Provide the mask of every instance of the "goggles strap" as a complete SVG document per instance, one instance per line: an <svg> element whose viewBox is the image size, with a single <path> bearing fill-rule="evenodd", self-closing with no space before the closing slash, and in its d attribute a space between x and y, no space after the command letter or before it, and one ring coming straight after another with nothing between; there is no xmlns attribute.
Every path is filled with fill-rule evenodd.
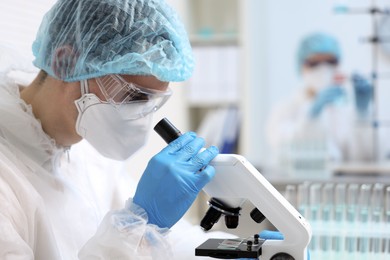
<svg viewBox="0 0 390 260"><path fill-rule="evenodd" d="M87 93L89 93L89 89L88 80L82 80L81 82L80 80L81 95L83 95Z"/></svg>

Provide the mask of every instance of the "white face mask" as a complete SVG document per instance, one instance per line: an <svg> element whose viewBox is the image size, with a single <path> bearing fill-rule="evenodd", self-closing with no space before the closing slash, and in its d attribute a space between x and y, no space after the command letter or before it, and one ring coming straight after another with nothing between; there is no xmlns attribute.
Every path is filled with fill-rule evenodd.
<svg viewBox="0 0 390 260"><path fill-rule="evenodd" d="M76 124L76 130L78 134L84 138L101 154L106 157L117 160L123 160L127 159L142 147L146 142L151 128L152 118L152 113L137 119L130 119L126 118L126 114L133 114L134 112L143 108L144 104L140 103L135 103L122 105L120 109L109 103L101 101L96 95L91 93L85 94L86 82L82 82L82 94L81 98L75 101L76 106L79 112Z"/></svg>
<svg viewBox="0 0 390 260"><path fill-rule="evenodd" d="M325 64L321 64L313 68L308 71L304 72L303 76L303 80L305 85L305 87L313 87L320 90L321 89L331 86L334 82L334 78L336 73L336 69L334 66Z"/></svg>

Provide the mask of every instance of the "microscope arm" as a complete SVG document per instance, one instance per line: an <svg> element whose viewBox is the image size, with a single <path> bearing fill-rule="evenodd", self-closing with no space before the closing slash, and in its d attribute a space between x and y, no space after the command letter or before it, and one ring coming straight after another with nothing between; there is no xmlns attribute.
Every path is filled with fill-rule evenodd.
<svg viewBox="0 0 390 260"><path fill-rule="evenodd" d="M237 203L243 199L248 199L284 236L284 240L267 240L262 246L262 251L261 260L271 260L273 256L279 253L286 253L292 256L296 260L307 260L307 247L311 238L311 229L310 225L304 218L264 177L261 173L242 156L231 154L220 154L210 164L216 168L216 174L212 181L204 187L204 191L211 197L215 197L233 207L238 207L242 205L232 205L232 203Z"/></svg>

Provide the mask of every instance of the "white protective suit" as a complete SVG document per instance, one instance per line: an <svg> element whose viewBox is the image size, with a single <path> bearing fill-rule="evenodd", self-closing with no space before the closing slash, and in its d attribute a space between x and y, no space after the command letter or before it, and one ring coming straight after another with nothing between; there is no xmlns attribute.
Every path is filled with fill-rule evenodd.
<svg viewBox="0 0 390 260"><path fill-rule="evenodd" d="M201 259L194 256L194 248L208 238L200 229L185 222L178 223L171 231L147 224L145 212L129 199L126 203L123 194L134 192L135 182L130 182L124 170L124 164L103 158L87 144L78 144L72 147L67 157L66 149L57 147L52 139L43 132L40 122L33 116L31 107L20 99L18 86L0 73L0 231L0 259L7 259L137 259ZM211 233L213 237L232 235ZM120 192L120 187L124 188L125 192Z"/></svg>
<svg viewBox="0 0 390 260"><path fill-rule="evenodd" d="M317 118L311 119L309 115L311 107L314 101L308 94L306 89L302 87L293 97L288 100L276 105L270 115L267 126L267 137L270 145L274 153L275 157L282 156L284 150L288 145L302 148L307 147L312 142L319 147L323 147L327 159L333 162L354 161L364 161L371 160L373 156L372 151L372 131L369 126L369 121L360 124L353 110L351 94L348 94L348 99L344 102L338 104L326 106Z"/></svg>

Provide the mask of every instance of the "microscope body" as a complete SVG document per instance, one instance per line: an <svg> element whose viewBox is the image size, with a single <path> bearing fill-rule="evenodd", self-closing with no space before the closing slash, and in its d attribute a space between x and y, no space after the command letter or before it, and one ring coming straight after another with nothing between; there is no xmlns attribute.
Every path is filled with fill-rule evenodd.
<svg viewBox="0 0 390 260"><path fill-rule="evenodd" d="M284 236L284 240L266 240L262 245L261 256L261 260L268 260L277 259L278 254L290 255L294 260L307 260L307 247L311 238L311 226L304 218L264 177L257 169L242 156L233 154L220 154L210 163L216 170L216 174L212 181L208 184L203 189L209 196L217 199L232 207L240 207L245 199L249 200Z"/></svg>
<svg viewBox="0 0 390 260"><path fill-rule="evenodd" d="M210 164L215 167L216 173L212 181L202 189L211 197L216 199L211 201L211 208L215 211L223 212L228 217L231 226L235 226L241 205L248 199L258 210L256 219L260 221L266 218L283 234L285 240L275 240L255 241L256 252L256 256L261 255L261 260L277 260L284 259L307 260L307 247L311 238L311 228L309 224L293 206L265 179L261 173L256 170L243 156L231 154L219 154ZM182 134L168 119L164 118L155 126L154 130L168 143L174 140ZM229 248L228 251L224 250L224 255L219 255L216 257L228 259L237 257L230 257ZM249 241L245 241L248 248L241 251L245 258L245 253L251 253L253 248L249 250ZM218 242L211 246L213 250L217 246L217 253L221 244ZM206 230L210 229L214 223L211 223ZM219 221L216 218L212 221ZM242 246L240 241L238 246Z"/></svg>

